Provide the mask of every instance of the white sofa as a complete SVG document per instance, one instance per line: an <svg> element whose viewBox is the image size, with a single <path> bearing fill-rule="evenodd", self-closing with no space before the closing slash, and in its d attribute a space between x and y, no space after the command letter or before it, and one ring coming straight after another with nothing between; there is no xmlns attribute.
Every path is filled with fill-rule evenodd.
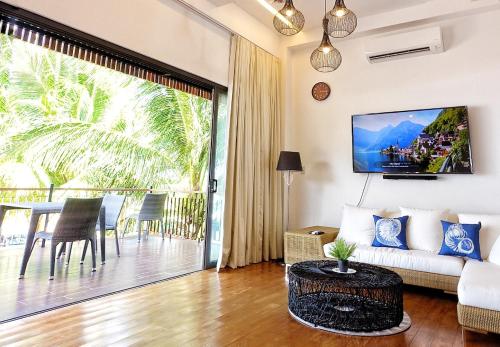
<svg viewBox="0 0 500 347"><path fill-rule="evenodd" d="M403 279L404 283L414 285L437 289L450 293L456 293L459 282L465 263L463 259L456 257L452 257L433 254L427 251L415 250L403 250L392 248L387 248L375 247L364 245L358 245L353 257L352 261L370 264L387 268L399 274ZM323 245L325 257L331 258L328 253L332 243Z"/></svg>
<svg viewBox="0 0 500 347"><path fill-rule="evenodd" d="M470 329L492 332L500 334L500 263L496 264L489 261L480 262L475 260L469 260L466 263L462 272L458 286L458 296L459 302L457 307L459 323L463 326ZM500 245L500 239L496 244Z"/></svg>
<svg viewBox="0 0 500 347"><path fill-rule="evenodd" d="M431 211L402 208L399 213L389 213L380 209L368 209L345 206L342 224L338 237L357 244L358 246L351 260L384 267L399 273L406 284L428 287L458 294L458 316L460 324L466 328L500 333L500 215L474 215L466 214L452 215L443 211ZM481 254L483 261L465 259L461 257L438 255L443 236L440 219L470 224L481 222L480 241ZM410 215L407 228L407 239L409 250L371 246L374 236L373 214L389 217L397 215ZM330 257L329 250L333 243L328 243L322 246L326 258Z"/></svg>

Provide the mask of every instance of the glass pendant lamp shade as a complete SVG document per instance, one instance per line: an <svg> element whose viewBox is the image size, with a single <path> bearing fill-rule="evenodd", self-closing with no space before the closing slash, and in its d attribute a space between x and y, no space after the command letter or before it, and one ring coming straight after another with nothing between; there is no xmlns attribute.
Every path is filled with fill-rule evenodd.
<svg viewBox="0 0 500 347"><path fill-rule="evenodd" d="M324 29L322 42L318 48L314 50L311 56L310 60L312 67L316 70L320 72L332 72L336 70L341 65L342 59L340 52L332 45L329 37L326 31L328 24L328 19L324 18L323 21L323 27Z"/></svg>
<svg viewBox="0 0 500 347"><path fill-rule="evenodd" d="M273 24L276 30L280 33L287 36L291 36L296 34L300 32L303 28L305 23L305 19L302 13L295 8L292 0L286 0L284 7L274 16Z"/></svg>
<svg viewBox="0 0 500 347"><path fill-rule="evenodd" d="M357 25L357 18L355 14L345 6L344 0L336 0L334 8L328 12L326 16L328 20L328 26L327 33L331 36L337 38L342 38L347 36L351 34L356 29Z"/></svg>

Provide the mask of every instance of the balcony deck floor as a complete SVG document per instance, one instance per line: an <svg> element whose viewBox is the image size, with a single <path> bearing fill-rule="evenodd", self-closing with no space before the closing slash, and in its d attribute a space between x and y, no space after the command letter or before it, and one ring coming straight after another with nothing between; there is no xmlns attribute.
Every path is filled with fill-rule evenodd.
<svg viewBox="0 0 500 347"><path fill-rule="evenodd" d="M56 264L55 280L49 281L50 247L41 248L37 243L29 262L24 280L17 279L23 254L24 246L11 246L0 249L0 322L22 316L91 298L201 270L204 245L196 241L172 238L162 241L160 237L150 236L148 240L143 241L139 244L134 237L128 237L120 241L121 256L117 257L113 238L106 238L106 265L100 265L99 251L97 257L97 272L91 273L91 257L88 251L84 264L80 266L79 262L84 242L76 242L73 248L70 264L66 265L65 255Z"/></svg>

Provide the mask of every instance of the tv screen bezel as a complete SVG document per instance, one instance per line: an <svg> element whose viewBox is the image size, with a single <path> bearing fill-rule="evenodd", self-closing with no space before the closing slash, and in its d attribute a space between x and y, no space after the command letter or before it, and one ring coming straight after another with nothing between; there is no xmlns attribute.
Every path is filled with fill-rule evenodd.
<svg viewBox="0 0 500 347"><path fill-rule="evenodd" d="M474 174L474 170L472 150L472 143L470 126L470 122L469 107L465 105L458 106L451 106L435 107L419 109L413 109L396 111L378 112L374 113L358 114L351 114L351 143L352 161L352 165L353 173L368 174L376 174L407 175L419 175L417 176L426 175L470 175ZM399 172L395 173L391 172L369 171L360 171L355 169L354 138L354 117L374 116L405 112L428 111L442 109L446 109L449 108L465 108L467 113L467 121L468 125L467 129L469 137L469 145L468 143L469 150L470 172L444 172L440 173L438 172L434 173L430 172Z"/></svg>

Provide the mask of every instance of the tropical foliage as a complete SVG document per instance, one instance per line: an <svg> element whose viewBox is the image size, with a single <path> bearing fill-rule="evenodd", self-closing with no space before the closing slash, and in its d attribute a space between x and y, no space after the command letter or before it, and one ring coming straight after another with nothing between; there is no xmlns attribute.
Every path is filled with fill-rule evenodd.
<svg viewBox="0 0 500 347"><path fill-rule="evenodd" d="M175 188L187 190L201 190L206 180L210 135L211 101L105 68L8 37L0 34L0 185L15 187L19 185L27 185L45 187L51 183L67 187L82 186L102 188L111 187L131 188L136 187Z"/></svg>

